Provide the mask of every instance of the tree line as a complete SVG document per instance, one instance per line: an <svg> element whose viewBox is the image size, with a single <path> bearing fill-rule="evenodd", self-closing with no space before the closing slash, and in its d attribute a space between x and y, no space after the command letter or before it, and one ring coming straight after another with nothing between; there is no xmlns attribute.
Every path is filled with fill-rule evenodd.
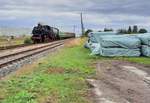
<svg viewBox="0 0 150 103"><path fill-rule="evenodd" d="M98 32L111 32L115 31L111 28L104 28L104 30L103 31L99 30ZM94 31L91 29L87 29L84 34L85 36L89 35L87 34Z"/></svg>
<svg viewBox="0 0 150 103"><path fill-rule="evenodd" d="M138 26L134 25L136 26L133 26L133 29L130 25L128 29L119 29L117 32L117 33L122 34L130 34L143 33L147 33L148 31L144 28L142 28L138 29Z"/></svg>
<svg viewBox="0 0 150 103"><path fill-rule="evenodd" d="M148 32L145 28L141 28L139 29L137 25L134 25L132 28L130 25L128 29L118 29L117 32L119 34L134 34L143 33L147 33ZM97 31L99 32L111 32L115 31L111 28L104 28L104 30L103 31L101 30ZM85 36L89 35L87 34L94 31L91 29L87 29L84 34Z"/></svg>

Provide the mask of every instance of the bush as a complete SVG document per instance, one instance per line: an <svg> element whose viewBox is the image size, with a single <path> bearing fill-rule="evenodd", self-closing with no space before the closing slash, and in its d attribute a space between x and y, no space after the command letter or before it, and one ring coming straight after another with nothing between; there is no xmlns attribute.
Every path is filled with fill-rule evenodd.
<svg viewBox="0 0 150 103"><path fill-rule="evenodd" d="M104 28L104 32L113 32L113 29L109 28L111 29L107 28Z"/></svg>
<svg viewBox="0 0 150 103"><path fill-rule="evenodd" d="M27 38L24 40L24 44L32 44L34 42L30 39L32 38Z"/></svg>
<svg viewBox="0 0 150 103"><path fill-rule="evenodd" d="M149 32L145 29L143 28L139 30L139 33L145 33Z"/></svg>
<svg viewBox="0 0 150 103"><path fill-rule="evenodd" d="M84 36L88 36L89 33L94 31L90 29L88 29L84 34Z"/></svg>

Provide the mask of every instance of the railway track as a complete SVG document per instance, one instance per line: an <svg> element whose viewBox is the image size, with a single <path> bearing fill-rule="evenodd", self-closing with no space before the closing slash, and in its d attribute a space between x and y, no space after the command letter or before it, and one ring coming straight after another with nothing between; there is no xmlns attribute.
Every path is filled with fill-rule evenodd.
<svg viewBox="0 0 150 103"><path fill-rule="evenodd" d="M0 51L12 49L17 49L18 48L30 46L42 44L47 44L45 43L40 43L38 44L21 44L17 45L5 46L0 46Z"/></svg>
<svg viewBox="0 0 150 103"><path fill-rule="evenodd" d="M22 47L33 45L35 44L19 44L21 45L17 45L7 46L1 46L0 49L1 50L13 49L17 48Z"/></svg>
<svg viewBox="0 0 150 103"><path fill-rule="evenodd" d="M12 49L17 49L18 48L30 46L42 44L47 44L45 43L40 43L38 44L21 44L17 45L5 46L0 46L0 51Z"/></svg>
<svg viewBox="0 0 150 103"><path fill-rule="evenodd" d="M29 48L28 50L24 50L13 53L7 54L5 55L1 55L0 58L0 70L3 69L9 65L13 64L14 63L22 60L33 56L36 55L37 55L43 52L56 48L63 45L66 40L59 40L61 41L57 41L49 43L44 45L43 43L42 46L38 46L34 48ZM1 74L1 70L0 72Z"/></svg>

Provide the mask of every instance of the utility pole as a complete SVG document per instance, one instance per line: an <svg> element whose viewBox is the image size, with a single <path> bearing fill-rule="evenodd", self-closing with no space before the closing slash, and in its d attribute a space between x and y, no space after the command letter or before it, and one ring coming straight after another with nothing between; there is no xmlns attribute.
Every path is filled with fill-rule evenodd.
<svg viewBox="0 0 150 103"><path fill-rule="evenodd" d="M73 29L74 34L76 31L76 26L74 24Z"/></svg>
<svg viewBox="0 0 150 103"><path fill-rule="evenodd" d="M85 31L84 30L83 17L82 12L80 15L81 17L81 26L82 34L83 36Z"/></svg>

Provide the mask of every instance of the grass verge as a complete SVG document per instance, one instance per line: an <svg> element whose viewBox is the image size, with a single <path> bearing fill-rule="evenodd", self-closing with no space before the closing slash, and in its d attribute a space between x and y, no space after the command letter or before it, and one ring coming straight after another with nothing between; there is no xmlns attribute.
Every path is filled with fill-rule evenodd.
<svg viewBox="0 0 150 103"><path fill-rule="evenodd" d="M11 77L7 80L4 80L0 81L0 103L90 103L90 100L87 99L87 91L88 87L86 83L85 79L91 76L95 73L94 69L90 64L90 63L93 59L88 56L89 52L89 51L83 48L82 43L79 45L77 45L69 47L65 47L64 49L53 55L49 55L45 60L41 61L36 69L30 73L19 76L15 76Z"/></svg>
<svg viewBox="0 0 150 103"><path fill-rule="evenodd" d="M148 66L150 65L150 58L146 57L106 57L94 56L96 57L92 56L96 59L94 60L98 59L96 60L105 59L111 60L109 59L115 60L119 60L128 61L134 63L136 63Z"/></svg>

